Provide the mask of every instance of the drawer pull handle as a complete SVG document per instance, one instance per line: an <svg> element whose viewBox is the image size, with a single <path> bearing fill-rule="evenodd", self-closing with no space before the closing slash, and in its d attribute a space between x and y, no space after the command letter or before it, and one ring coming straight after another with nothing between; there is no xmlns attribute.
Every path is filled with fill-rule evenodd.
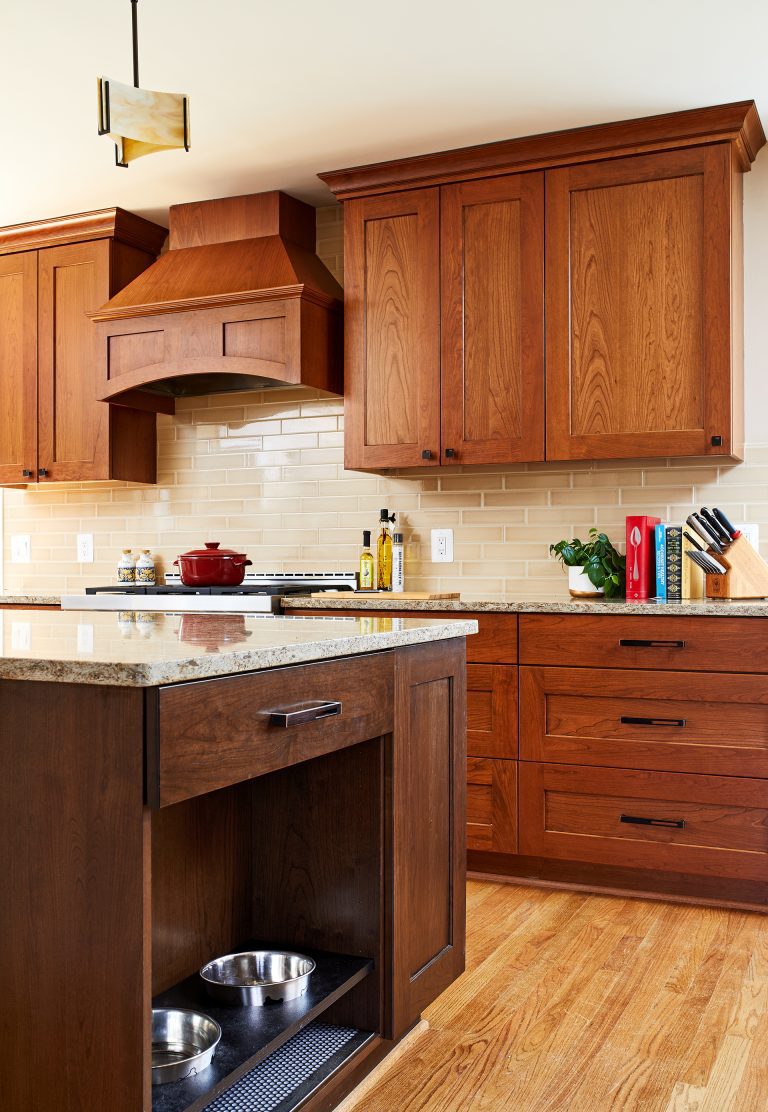
<svg viewBox="0 0 768 1112"><path fill-rule="evenodd" d="M672 648L684 648L686 644L685 640L670 640L648 639L631 639L623 638L619 640L620 647L635 647L640 648L649 647Z"/></svg>
<svg viewBox="0 0 768 1112"><path fill-rule="evenodd" d="M668 726L684 728L687 720L683 719L654 717L641 717L621 715L620 720L621 724L651 726Z"/></svg>
<svg viewBox="0 0 768 1112"><path fill-rule="evenodd" d="M654 818L626 815L622 814L620 817L620 822L630 824L682 829L685 827L685 820L660 819Z"/></svg>
<svg viewBox="0 0 768 1112"><path fill-rule="evenodd" d="M273 711L270 715L270 724L286 728L332 716L340 715L342 711L342 703L338 701L325 701L319 702L299 704L284 711Z"/></svg>

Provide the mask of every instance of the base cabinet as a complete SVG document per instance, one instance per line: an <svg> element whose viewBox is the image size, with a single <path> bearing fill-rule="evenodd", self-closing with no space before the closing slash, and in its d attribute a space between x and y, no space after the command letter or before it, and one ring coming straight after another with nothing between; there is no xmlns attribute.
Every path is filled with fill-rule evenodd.
<svg viewBox="0 0 768 1112"><path fill-rule="evenodd" d="M467 849L505 854L513 854L518 852L518 762L514 760L494 760L469 757L467 761Z"/></svg>

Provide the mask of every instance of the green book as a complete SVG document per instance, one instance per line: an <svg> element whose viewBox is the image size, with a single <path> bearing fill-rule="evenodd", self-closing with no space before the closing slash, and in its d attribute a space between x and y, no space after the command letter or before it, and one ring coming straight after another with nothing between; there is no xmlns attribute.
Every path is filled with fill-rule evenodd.
<svg viewBox="0 0 768 1112"><path fill-rule="evenodd" d="M682 526L674 525L667 525L666 530L666 571L667 599L671 601L678 601L682 599L682 585L683 575L682 562L683 558L682 543Z"/></svg>

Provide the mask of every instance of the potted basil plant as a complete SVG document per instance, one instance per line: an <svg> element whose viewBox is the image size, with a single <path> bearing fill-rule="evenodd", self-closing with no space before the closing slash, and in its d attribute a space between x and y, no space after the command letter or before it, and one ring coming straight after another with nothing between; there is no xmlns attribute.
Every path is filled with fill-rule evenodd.
<svg viewBox="0 0 768 1112"><path fill-rule="evenodd" d="M550 546L549 551L568 569L570 594L575 597L624 597L626 558L616 550L606 534L591 527L588 541L584 542L577 538L562 540Z"/></svg>

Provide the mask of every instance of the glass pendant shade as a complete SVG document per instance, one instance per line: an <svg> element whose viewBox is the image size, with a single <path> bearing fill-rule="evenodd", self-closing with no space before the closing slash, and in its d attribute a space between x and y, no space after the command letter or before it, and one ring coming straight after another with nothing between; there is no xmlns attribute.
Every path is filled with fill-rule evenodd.
<svg viewBox="0 0 768 1112"><path fill-rule="evenodd" d="M99 133L109 135L116 145L116 164L124 167L137 158L158 151L177 149L189 150L189 112L187 95L150 91L102 77L98 81L99 113Z"/></svg>

